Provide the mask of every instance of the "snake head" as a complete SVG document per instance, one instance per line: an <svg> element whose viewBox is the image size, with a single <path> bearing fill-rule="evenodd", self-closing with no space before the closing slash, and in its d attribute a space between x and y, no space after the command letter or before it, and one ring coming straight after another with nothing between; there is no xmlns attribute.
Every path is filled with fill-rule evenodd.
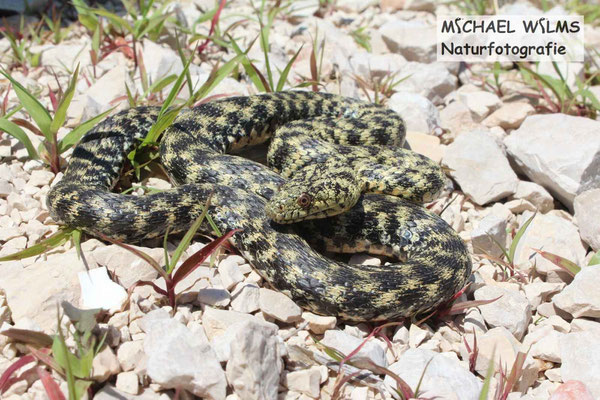
<svg viewBox="0 0 600 400"><path fill-rule="evenodd" d="M278 223L283 224L292 223L308 219L324 218L342 213L354 206L362 193L362 185L351 167L337 164L333 166L329 163L318 163L309 165L295 172L293 176L284 184L280 187L278 192L269 201L266 206L266 212L269 218Z"/></svg>

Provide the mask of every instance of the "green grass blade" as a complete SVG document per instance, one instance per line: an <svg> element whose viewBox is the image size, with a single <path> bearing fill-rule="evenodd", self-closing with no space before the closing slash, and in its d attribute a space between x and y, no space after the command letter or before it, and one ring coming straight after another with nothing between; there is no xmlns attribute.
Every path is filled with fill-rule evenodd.
<svg viewBox="0 0 600 400"><path fill-rule="evenodd" d="M51 141L53 139L50 133L50 127L52 119L48 111L36 98L33 94L32 94L5 71L1 69L0 73L6 77L11 82L16 93L23 106L36 123L38 127L44 134L47 140Z"/></svg>
<svg viewBox="0 0 600 400"><path fill-rule="evenodd" d="M486 373L486 374L482 388L482 389L479 396L479 400L486 400L489 398L488 396L490 388L491 380L494 374L494 368L495 364L494 360L493 355L495 351L493 351L490 360Z"/></svg>
<svg viewBox="0 0 600 400"><path fill-rule="evenodd" d="M514 261L515 254L518 243L525 232L527 228L532 221L536 215L534 212L534 215L527 220L520 228L515 235L515 236L512 241L509 249L508 260L508 261L511 265Z"/></svg>
<svg viewBox="0 0 600 400"><path fill-rule="evenodd" d="M259 92L268 92L267 88L252 65L251 62L247 56L246 56L241 59L241 63L246 73L252 82ZM229 36L232 47L238 56L241 55L246 55L256 40L255 38L246 51L245 53L240 49L233 37Z"/></svg>
<svg viewBox="0 0 600 400"><path fill-rule="evenodd" d="M0 262L18 260L38 255L43 253L53 248L61 245L67 242L72 235L73 229L71 228L63 228L46 239L30 247L18 252L0 258Z"/></svg>
<svg viewBox="0 0 600 400"><path fill-rule="evenodd" d="M69 84L61 99L51 123L50 128L50 132L54 135L63 124L66 118L66 114L71 102L75 92L79 70L79 64L78 64L69 82Z"/></svg>
<svg viewBox="0 0 600 400"><path fill-rule="evenodd" d="M25 147L28 153L29 159L39 159L39 155L36 150L31 141L25 132L21 127L5 118L0 118L0 130L3 131L19 140Z"/></svg>
<svg viewBox="0 0 600 400"><path fill-rule="evenodd" d="M222 80L228 76L231 72L245 56L244 54L235 57L230 60L217 70L212 73L211 74L208 79L198 90L193 97L194 101L197 101L203 98L215 88Z"/></svg>
<svg viewBox="0 0 600 400"><path fill-rule="evenodd" d="M105 118L108 114L114 110L114 107L99 115L84 122L78 126L70 132L60 141L58 145L58 150L60 154L67 150L74 145L80 140L82 136L98 123L100 121Z"/></svg>
<svg viewBox="0 0 600 400"><path fill-rule="evenodd" d="M91 9L91 13L92 12L97 15L102 16L108 19L113 25L122 29L122 31L126 31L131 34L134 34L134 30L130 22L119 16L104 9Z"/></svg>
<svg viewBox="0 0 600 400"><path fill-rule="evenodd" d="M154 93L162 91L163 89L171 83L177 80L178 76L176 74L172 74L167 76L166 76L150 85L149 89L147 90L151 93Z"/></svg>
<svg viewBox="0 0 600 400"><path fill-rule="evenodd" d="M166 273L171 273L173 269L177 264L178 261L185 250L189 245L192 239L201 225L205 218L207 214L208 210L210 206L210 196L204 205L203 210L200 216L199 216L188 230L177 247L173 254L170 262L169 269Z"/></svg>
<svg viewBox="0 0 600 400"><path fill-rule="evenodd" d="M276 91L281 91L287 81L288 76L292 66L300 53L303 47L303 44L290 60L287 64L283 71L282 71L277 84Z"/></svg>

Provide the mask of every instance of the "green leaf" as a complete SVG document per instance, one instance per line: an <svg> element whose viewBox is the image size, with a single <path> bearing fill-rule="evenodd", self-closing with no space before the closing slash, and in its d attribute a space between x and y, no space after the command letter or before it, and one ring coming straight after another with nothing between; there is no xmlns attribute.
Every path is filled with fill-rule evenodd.
<svg viewBox="0 0 600 400"><path fill-rule="evenodd" d="M63 228L43 241L21 251L0 258L0 262L7 261L19 260L41 254L53 248L61 245L67 242L72 235L73 229L71 228Z"/></svg>
<svg viewBox="0 0 600 400"><path fill-rule="evenodd" d="M58 106L53 119L50 126L50 131L52 135L55 135L59 128L63 125L66 118L66 114L71 102L75 92L77 80L79 72L79 64L78 64L70 80L67 88L63 95L61 100Z"/></svg>
<svg viewBox="0 0 600 400"><path fill-rule="evenodd" d="M287 81L287 78L291 68L303 47L303 44L290 60L287 64L283 71L282 71L277 84L276 91L281 91Z"/></svg>
<svg viewBox="0 0 600 400"><path fill-rule="evenodd" d="M246 55L247 53L252 47L256 39L253 40L246 51L247 52L242 52L233 37L229 36L230 41L233 48L237 55L243 55L245 56L241 59L241 63L246 73L257 89L261 92L269 92L266 86L253 66L250 60Z"/></svg>
<svg viewBox="0 0 600 400"><path fill-rule="evenodd" d="M482 389L479 396L479 400L486 400L488 399L488 395L490 388L491 380L494 374L494 372L495 362L490 362L487 369ZM492 357L489 359L494 360L493 356L495 352L495 347L492 352Z"/></svg>
<svg viewBox="0 0 600 400"><path fill-rule="evenodd" d="M32 118L36 123L38 127L44 134L47 140L51 141L52 137L50 134L50 127L52 119L47 109L37 100L35 96L31 93L7 73L1 69L0 73L10 80L17 95L22 104Z"/></svg>
<svg viewBox="0 0 600 400"><path fill-rule="evenodd" d="M154 93L159 92L171 83L176 80L177 80L178 76L176 74L172 74L165 77L164 77L151 85L150 86L148 90L150 93Z"/></svg>
<svg viewBox="0 0 600 400"><path fill-rule="evenodd" d="M92 12L97 15L102 16L106 18L111 21L114 26L121 28L122 31L126 31L132 34L134 34L133 27L130 22L119 16L104 9L91 9L91 13Z"/></svg>
<svg viewBox="0 0 600 400"><path fill-rule="evenodd" d="M574 276L582 269L578 265L571 261L565 258L555 254L537 249L531 249L540 255L566 271L571 275Z"/></svg>
<svg viewBox="0 0 600 400"><path fill-rule="evenodd" d="M600 250L594 254L589 261L588 266L596 265L600 264Z"/></svg>
<svg viewBox="0 0 600 400"><path fill-rule="evenodd" d="M101 308L93 309L80 309L74 306L66 301L62 301L61 306L69 319L75 326L77 330L82 333L91 332L97 324L96 320L97 316L102 310Z"/></svg>
<svg viewBox="0 0 600 400"><path fill-rule="evenodd" d="M21 127L5 118L0 118L0 130L1 130L14 137L20 141L26 148L30 159L39 159L39 155L36 150L31 141L25 132Z"/></svg>
<svg viewBox="0 0 600 400"><path fill-rule="evenodd" d="M508 261L511 265L514 261L515 254L518 243L525 232L527 228L532 221L536 215L535 212L520 228L515 235L511 243L508 256Z"/></svg>
<svg viewBox="0 0 600 400"><path fill-rule="evenodd" d="M204 220L210 206L210 196L204 205L203 210L201 214L194 222L190 227L178 245L172 256L167 273L171 273L173 269L176 266L179 259L189 244Z"/></svg>
<svg viewBox="0 0 600 400"><path fill-rule="evenodd" d="M101 114L84 122L67 134L58 144L58 149L59 153L63 153L78 142L85 133L86 133L93 127L101 120L114 110L114 107Z"/></svg>
<svg viewBox="0 0 600 400"><path fill-rule="evenodd" d="M212 73L207 80L193 96L194 101L201 99L213 90L224 78L228 76L231 72L237 65L245 56L243 53L242 55L238 55L226 63L216 71Z"/></svg>

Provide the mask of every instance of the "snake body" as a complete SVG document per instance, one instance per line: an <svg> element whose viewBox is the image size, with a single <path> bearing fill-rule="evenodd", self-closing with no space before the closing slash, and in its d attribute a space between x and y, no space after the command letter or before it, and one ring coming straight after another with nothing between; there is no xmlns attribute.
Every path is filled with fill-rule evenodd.
<svg viewBox="0 0 600 400"><path fill-rule="evenodd" d="M47 203L53 218L70 226L131 242L162 236L167 231L183 231L200 215L208 197L212 200L208 212L221 232L240 229L230 240L268 283L290 297L299 305L314 312L356 321L394 319L428 311L445 301L464 285L471 272L470 258L462 240L442 219L417 204L439 191L442 175L430 160L398 147L404 140L404 126L399 116L387 108L328 94L304 92L281 92L254 96L227 98L182 111L163 135L160 146L162 162L176 188L141 196L119 194L110 191L119 178L127 155L145 135L156 120L159 108L141 107L124 111L102 122L86 134L74 150L64 177L48 192ZM318 182L319 169L310 166L324 162L338 162L353 152L357 145L366 145L351 162L345 162L355 173L361 191L351 209L326 219L312 219L289 225L280 225L267 216L266 203L272 209L283 208L279 191L299 176L312 174L315 207L321 191L337 195L348 188L342 184L345 174L341 164L335 181ZM367 251L397 257L399 262L380 266L347 264L329 259L315 250L343 252ZM256 162L229 154L247 146L268 141L278 128L285 133L273 140L269 158L281 175ZM331 139L337 146L321 153L312 150L322 139ZM297 154L284 145L305 140ZM388 186L384 170L392 170L395 187ZM213 229L205 223L200 229L209 233ZM388 159L392 153L399 158L392 162Z"/></svg>

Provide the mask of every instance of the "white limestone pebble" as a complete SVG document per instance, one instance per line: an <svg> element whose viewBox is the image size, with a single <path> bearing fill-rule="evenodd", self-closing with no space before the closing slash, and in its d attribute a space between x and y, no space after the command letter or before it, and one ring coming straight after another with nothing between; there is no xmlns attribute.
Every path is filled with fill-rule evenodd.
<svg viewBox="0 0 600 400"><path fill-rule="evenodd" d="M574 279L569 285L551 299L555 306L569 313L576 318L585 317L600 318L600 292L598 289L600 286L600 265L585 266L576 274Z"/></svg>
<svg viewBox="0 0 600 400"><path fill-rule="evenodd" d="M519 180L513 171L503 150L494 137L488 132L475 130L461 135L451 144L447 147L443 161L451 170L450 174L458 182L463 192L473 199L475 203L481 205L504 198L515 193Z"/></svg>
<svg viewBox="0 0 600 400"><path fill-rule="evenodd" d="M497 286L483 286L474 292L475 300L489 300L497 298L497 300L487 304L479 306L484 319L489 326L494 327L504 327L514 335L517 340L521 340L531 319L532 314L530 305L526 297L521 292Z"/></svg>
<svg viewBox="0 0 600 400"><path fill-rule="evenodd" d="M523 123L519 129L512 132L504 141L506 145L508 152L523 173L531 180L545 187L563 204L572 209L575 196L584 191L600 187L600 176L597 172L600 161L600 122L588 118L571 116L562 114L530 115Z"/></svg>
<svg viewBox="0 0 600 400"><path fill-rule="evenodd" d="M147 356L147 375L162 388L180 388L185 389L198 396L213 400L224 400L226 396L226 390L227 384L224 372L211 346L203 341L180 322L170 319L158 319L149 324L144 343L144 349Z"/></svg>
<svg viewBox="0 0 600 400"><path fill-rule="evenodd" d="M231 352L226 368L227 379L235 394L241 399L276 399L280 378L280 374L283 368L282 356L277 336L277 329L265 329L265 326L254 321L244 321L231 344Z"/></svg>
<svg viewBox="0 0 600 400"><path fill-rule="evenodd" d="M424 398L436 398L473 400L478 399L482 384L477 378L460 364L454 353L438 353L428 350L416 348L409 349L401 355L396 363L390 365L389 369L400 377L412 388L416 388L422 378L419 394ZM390 376L386 375L383 382L393 388L397 388L396 383Z"/></svg>
<svg viewBox="0 0 600 400"><path fill-rule="evenodd" d="M295 304L292 300L283 294L266 288L261 288L259 294L259 304L262 312L280 321L287 323L293 322L301 319L302 311L300 307Z"/></svg>

